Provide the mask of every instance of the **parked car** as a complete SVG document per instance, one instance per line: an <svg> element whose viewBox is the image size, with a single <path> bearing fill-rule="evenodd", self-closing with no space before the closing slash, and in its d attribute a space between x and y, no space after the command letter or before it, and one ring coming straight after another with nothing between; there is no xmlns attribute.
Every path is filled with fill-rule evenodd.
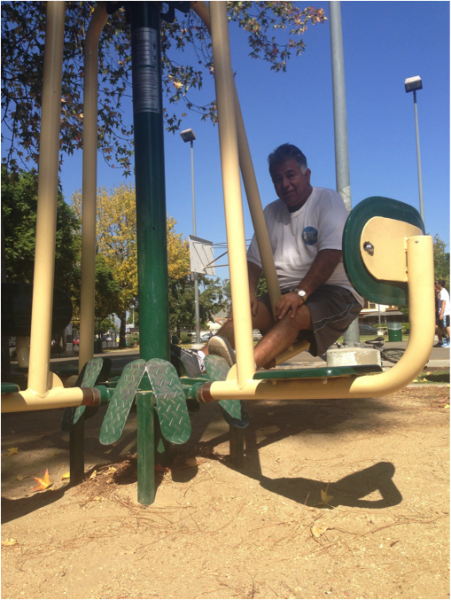
<svg viewBox="0 0 451 600"><path fill-rule="evenodd" d="M79 338L74 338L72 344L73 342L73 345L79 346Z"/></svg>
<svg viewBox="0 0 451 600"><path fill-rule="evenodd" d="M359 325L359 334L362 335L377 335L377 330L374 328L368 325Z"/></svg>
<svg viewBox="0 0 451 600"><path fill-rule="evenodd" d="M103 337L103 341L108 342L112 342L113 340L113 338L109 335L104 335Z"/></svg>
<svg viewBox="0 0 451 600"><path fill-rule="evenodd" d="M211 337L213 337L214 333L213 335L210 331L209 333L205 333L200 336L200 341L204 342L208 342Z"/></svg>

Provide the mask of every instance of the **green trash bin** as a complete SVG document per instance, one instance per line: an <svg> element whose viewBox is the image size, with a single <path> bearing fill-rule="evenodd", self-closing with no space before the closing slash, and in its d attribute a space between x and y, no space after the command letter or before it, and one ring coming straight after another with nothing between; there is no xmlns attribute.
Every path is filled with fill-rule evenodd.
<svg viewBox="0 0 451 600"><path fill-rule="evenodd" d="M402 324L393 322L394 323L388 323L388 341L391 342L402 341Z"/></svg>

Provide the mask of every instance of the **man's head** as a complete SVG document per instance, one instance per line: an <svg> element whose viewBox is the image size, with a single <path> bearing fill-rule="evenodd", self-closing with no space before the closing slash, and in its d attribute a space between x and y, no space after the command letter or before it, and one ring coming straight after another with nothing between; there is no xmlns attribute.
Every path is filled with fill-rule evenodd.
<svg viewBox="0 0 451 600"><path fill-rule="evenodd" d="M268 159L270 174L277 194L280 200L285 203L291 212L298 210L306 201L312 192L312 188L310 184L310 178L311 172L307 165L307 161L305 156L296 146L289 144L283 144L277 148L274 152L269 155Z"/></svg>
<svg viewBox="0 0 451 600"><path fill-rule="evenodd" d="M437 280L437 286L439 290L443 289L445 286L445 280L441 279Z"/></svg>

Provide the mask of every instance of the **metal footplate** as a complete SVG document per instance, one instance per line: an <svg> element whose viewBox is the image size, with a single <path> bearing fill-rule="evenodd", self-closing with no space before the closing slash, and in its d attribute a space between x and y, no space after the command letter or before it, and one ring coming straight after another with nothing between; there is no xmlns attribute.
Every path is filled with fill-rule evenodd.
<svg viewBox="0 0 451 600"><path fill-rule="evenodd" d="M108 368L108 374L105 374L104 358L94 358L85 364L81 372L78 377L74 387L94 387L98 381L100 376L103 375L105 380L108 376L111 364L111 360L107 359L109 363ZM85 406L79 406L66 408L63 414L61 426L62 430L66 432L72 431L76 426L83 414L87 417L93 416L98 409L98 407L89 407L92 409L85 412L88 407Z"/></svg>
<svg viewBox="0 0 451 600"><path fill-rule="evenodd" d="M191 434L191 425L187 406L183 389L174 366L170 363L161 359L153 359L147 362L147 373L149 377L156 402L156 410L159 420L162 434L167 441L177 444L181 444L186 442L189 438Z"/></svg>
<svg viewBox="0 0 451 600"><path fill-rule="evenodd" d="M146 361L139 359L128 364L124 369L117 386L115 389L100 430L100 443L106 445L111 444L120 439L126 423L132 404L141 381L146 369Z"/></svg>
<svg viewBox="0 0 451 600"><path fill-rule="evenodd" d="M249 422L249 417L242 401L238 400L222 400L218 402L224 418L229 425L240 428L244 428L248 426ZM214 355L207 355L204 360L204 362L208 377L212 381L225 381L227 377L230 368L227 362L224 358Z"/></svg>

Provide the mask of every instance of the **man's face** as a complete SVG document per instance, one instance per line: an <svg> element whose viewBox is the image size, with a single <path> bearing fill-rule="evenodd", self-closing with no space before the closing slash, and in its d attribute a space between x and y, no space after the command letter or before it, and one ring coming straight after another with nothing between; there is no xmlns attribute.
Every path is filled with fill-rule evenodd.
<svg viewBox="0 0 451 600"><path fill-rule="evenodd" d="M308 168L304 174L301 169L297 164L296 160L294 158L274 167L271 172L272 180L277 194L280 200L286 204L289 208L293 208L302 206L311 194L312 188L310 184L310 178L311 172Z"/></svg>

